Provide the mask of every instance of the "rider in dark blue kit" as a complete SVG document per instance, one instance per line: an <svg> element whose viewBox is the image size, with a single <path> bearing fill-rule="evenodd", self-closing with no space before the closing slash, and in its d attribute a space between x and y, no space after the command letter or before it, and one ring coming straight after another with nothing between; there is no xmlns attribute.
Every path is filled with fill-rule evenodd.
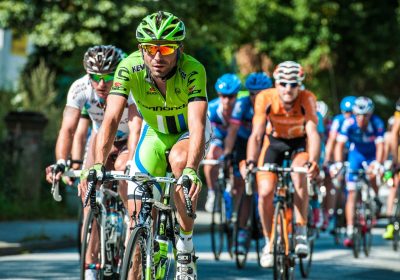
<svg viewBox="0 0 400 280"><path fill-rule="evenodd" d="M337 139L338 143L335 152L335 159L339 162L343 162L343 150L346 142L350 143L348 158L349 164L349 170L355 171L363 168L363 162L368 163L368 170L374 173L382 169L383 160L384 123L382 119L373 114L374 106L372 100L366 97L358 97L355 101L353 109L354 116L345 120L342 126ZM346 205L347 239L344 240L344 245L348 247L353 246L351 237L353 233L354 199L357 178L357 174L348 173L346 176L346 184L348 195ZM370 175L371 186L378 195L378 187L376 183L376 176ZM379 209L380 202L375 195L375 200Z"/></svg>
<svg viewBox="0 0 400 280"><path fill-rule="evenodd" d="M206 156L206 159L218 159L223 155L224 147L224 140L226 137L236 100L237 95L242 85L240 80L237 75L228 73L221 76L217 81L215 85L215 89L219 97L209 102L208 107L208 116L212 126L213 132L213 138L210 144L210 148ZM217 180L218 172L218 166L204 165L204 172L207 184L208 190L207 200L205 206L205 210L212 213L215 195L214 190L214 186Z"/></svg>

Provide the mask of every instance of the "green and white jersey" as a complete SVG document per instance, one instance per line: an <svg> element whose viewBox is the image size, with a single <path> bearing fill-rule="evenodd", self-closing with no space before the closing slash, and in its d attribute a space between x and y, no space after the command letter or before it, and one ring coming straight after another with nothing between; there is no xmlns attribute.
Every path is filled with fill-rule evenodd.
<svg viewBox="0 0 400 280"><path fill-rule="evenodd" d="M148 69L145 65L140 51L136 51L122 61L119 65L115 74L113 86L110 93L127 97L131 93L138 109L144 120L147 124L155 130L164 134L178 134L188 130L188 103L194 101L202 100L207 101L206 82L206 74L203 65L198 61L187 54L181 53L176 69L172 71L171 76L167 78L165 96L159 91L155 83L151 77Z"/></svg>

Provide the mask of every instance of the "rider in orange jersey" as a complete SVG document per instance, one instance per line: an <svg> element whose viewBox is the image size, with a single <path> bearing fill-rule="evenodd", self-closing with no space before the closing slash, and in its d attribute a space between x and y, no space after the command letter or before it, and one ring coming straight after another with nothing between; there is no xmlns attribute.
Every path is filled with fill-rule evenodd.
<svg viewBox="0 0 400 280"><path fill-rule="evenodd" d="M317 128L316 98L312 92L300 89L304 76L304 71L300 64L292 61L286 61L278 65L274 72L275 88L265 90L257 95L255 103L255 114L253 120L253 130L248 142L247 151L247 163L249 171L255 166L258 158L258 165L261 166L265 163L275 163L282 166L285 151L289 151L292 155L292 167L309 165L308 177L313 178L317 177L319 170L318 166L320 149L320 139ZM273 214L273 206L274 188L277 182L276 174L269 172L257 173L257 179L259 199L259 211L266 243L261 258L261 266L270 268L273 264L272 253L269 249L269 238L271 233ZM306 185L306 176L298 174L293 174L292 179L296 190L295 194L296 238L295 252L300 256L306 256L309 252L306 231L308 203L308 191ZM263 147L260 154L260 146L264 142Z"/></svg>

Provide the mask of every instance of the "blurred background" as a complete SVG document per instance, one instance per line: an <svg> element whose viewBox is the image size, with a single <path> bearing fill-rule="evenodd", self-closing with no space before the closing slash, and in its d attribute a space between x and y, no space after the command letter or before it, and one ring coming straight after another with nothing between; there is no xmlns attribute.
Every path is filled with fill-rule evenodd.
<svg viewBox="0 0 400 280"><path fill-rule="evenodd" d="M172 12L184 21L187 29L187 36L184 43L185 51L196 58L206 66L208 79L208 94L210 99L215 96L213 86L218 76L226 72L237 72L243 80L252 71L263 71L270 75L277 63L287 60L294 60L301 63L306 69L305 86L329 105L331 115L338 113L338 105L341 98L347 95L367 95L375 101L377 114L386 119L393 114L395 102L399 96L400 58L400 16L399 1L384 1L364 0L360 1L278 0L126 0L111 1L103 0L0 0L0 220L43 218L67 218L76 216L76 208L73 203L78 201L70 190L63 190L65 199L60 203L53 202L50 187L44 180L44 167L54 162L54 148L68 89L72 82L84 74L82 59L87 48L97 44L112 44L130 53L137 49L135 31L140 19L150 13L160 10Z"/></svg>

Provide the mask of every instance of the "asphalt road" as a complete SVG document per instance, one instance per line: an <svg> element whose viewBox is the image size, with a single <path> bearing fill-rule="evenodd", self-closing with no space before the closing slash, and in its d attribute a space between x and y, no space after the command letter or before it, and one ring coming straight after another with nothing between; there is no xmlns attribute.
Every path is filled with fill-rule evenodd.
<svg viewBox="0 0 400 280"><path fill-rule="evenodd" d="M365 257L362 253L360 259L354 259L351 251L334 245L332 237L327 234L322 234L317 242L314 254L312 270L309 279L330 279L334 280L343 279L371 279L400 280L400 252L393 252L390 242L383 240L380 236L384 229L374 229L374 238L372 251L370 257ZM78 255L75 248L64 250L0 257L0 279L79 279L78 262ZM199 279L272 279L272 270L259 268L256 263L255 254L251 255L248 264L245 269L241 270L236 269L234 261L230 259L227 253L223 253L221 261L215 261L211 251L209 234L195 235L195 242L199 259L198 265L199 273ZM299 269L296 269L296 278L301 279Z"/></svg>

